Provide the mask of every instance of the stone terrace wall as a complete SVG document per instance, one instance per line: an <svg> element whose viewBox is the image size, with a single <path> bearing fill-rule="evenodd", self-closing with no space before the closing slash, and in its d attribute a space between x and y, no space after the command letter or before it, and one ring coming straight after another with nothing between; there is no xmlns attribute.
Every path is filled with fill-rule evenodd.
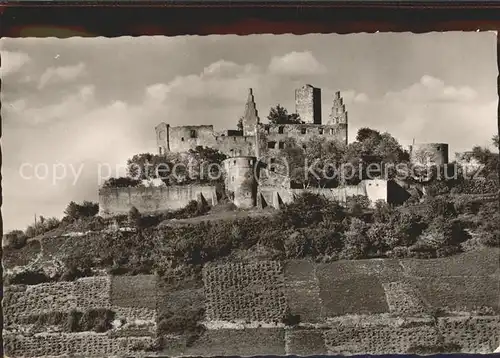
<svg viewBox="0 0 500 358"><path fill-rule="evenodd" d="M152 337L135 337L111 338L105 334L89 333L83 333L69 334L63 333L37 334L32 336L10 335L4 335L4 345L8 351L10 357L40 357L70 355L75 355L81 357L99 357L125 355L129 355L138 356L134 348L152 343Z"/></svg>
<svg viewBox="0 0 500 358"><path fill-rule="evenodd" d="M101 276L82 278L72 282L45 283L31 286L15 285L5 287L3 306L5 315L14 322L23 317L54 311L65 312L76 310L83 312L91 309L106 308L116 312L117 318L123 318L128 321L137 320L148 320L155 321L156 295L156 275L138 275L136 276Z"/></svg>
<svg viewBox="0 0 500 358"><path fill-rule="evenodd" d="M100 215L105 216L125 214L134 206L142 213L150 213L160 211L176 210L185 207L191 200L198 200L201 194L208 204L213 205L217 202L216 190L215 186L201 185L187 185L185 186L156 187L102 188L99 191L99 199Z"/></svg>

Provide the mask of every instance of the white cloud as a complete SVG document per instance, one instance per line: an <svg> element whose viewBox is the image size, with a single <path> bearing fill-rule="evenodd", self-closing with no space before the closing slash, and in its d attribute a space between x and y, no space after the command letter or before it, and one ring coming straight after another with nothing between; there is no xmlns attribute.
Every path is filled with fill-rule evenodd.
<svg viewBox="0 0 500 358"><path fill-rule="evenodd" d="M201 73L184 76L179 76L175 78L167 84L158 83L150 86L146 89L146 94L149 99L160 102L170 101L178 104L189 101L191 106L201 102L207 102L215 100L220 100L240 102L244 97L248 88L254 88L260 84L260 80L264 74L255 66L250 64L242 65L226 61L218 61L205 67Z"/></svg>
<svg viewBox="0 0 500 358"><path fill-rule="evenodd" d="M84 63L79 63L75 65L64 66L60 67L51 67L47 68L45 72L41 76L38 84L38 88L41 89L48 85L63 82L68 82L73 80L81 76L85 73L86 67Z"/></svg>
<svg viewBox="0 0 500 358"><path fill-rule="evenodd" d="M3 77L8 75L19 71L23 66L31 61L31 58L27 54L20 52L6 51L2 50L0 53L1 59L0 76Z"/></svg>
<svg viewBox="0 0 500 358"><path fill-rule="evenodd" d="M326 73L326 67L319 62L310 52L293 52L272 58L268 69L270 73L287 76L304 75L314 75Z"/></svg>
<svg viewBox="0 0 500 358"><path fill-rule="evenodd" d="M407 88L397 92L390 92L386 93L385 98L389 100L409 102L452 102L471 101L477 99L477 94L475 90L467 86L456 87L447 85L440 79L428 75L424 75L419 82L414 84Z"/></svg>
<svg viewBox="0 0 500 358"><path fill-rule="evenodd" d="M4 120L7 122L15 121L19 124L37 125L50 123L56 121L67 121L72 119L87 111L91 106L94 99L94 86L89 85L79 87L78 91L64 97L61 101L42 107L29 107L24 99L20 99L10 103L5 103L5 111Z"/></svg>

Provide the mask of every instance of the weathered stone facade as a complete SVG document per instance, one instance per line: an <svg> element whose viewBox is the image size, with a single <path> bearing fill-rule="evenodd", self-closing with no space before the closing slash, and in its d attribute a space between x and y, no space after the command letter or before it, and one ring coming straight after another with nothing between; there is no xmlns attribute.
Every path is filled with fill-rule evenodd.
<svg viewBox="0 0 500 358"><path fill-rule="evenodd" d="M236 206L240 208L251 208L256 206L257 178L257 159L254 157L237 157L224 160L224 169L226 174L225 179L225 185L226 189L231 195L233 201Z"/></svg>
<svg viewBox="0 0 500 358"><path fill-rule="evenodd" d="M127 214L130 209L135 206L141 213L154 213L160 211L176 210L186 206L191 200L203 200L210 205L215 205L217 202L216 188L214 186L202 185L187 185L183 186L157 187L138 187L116 188L101 188L99 191L99 201L100 215L104 217L122 214Z"/></svg>
<svg viewBox="0 0 500 358"><path fill-rule="evenodd" d="M312 86L307 84L300 88L295 90L295 100L296 112L305 123L314 124L321 124L321 89Z"/></svg>
<svg viewBox="0 0 500 358"><path fill-rule="evenodd" d="M448 155L449 150L448 148L448 144L444 143L418 143L410 146L410 159L413 164L428 165L442 165L447 164L449 160Z"/></svg>
<svg viewBox="0 0 500 358"><path fill-rule="evenodd" d="M214 148L230 157L245 156L254 156L258 158L271 152L278 154L280 149L284 149L283 142L288 138L293 138L299 143L304 142L315 136L323 136L347 144L347 113L340 92L336 92L333 101L332 113L327 124L322 125L321 114L321 89L306 85L295 91L296 110L304 124L286 124L278 125L261 123L252 89L249 89L247 100L242 118L242 130L229 130L215 131L213 125L183 126L173 127L166 123L161 123L155 127L158 151L161 156L169 152L186 152L198 146L204 146Z"/></svg>
<svg viewBox="0 0 500 358"><path fill-rule="evenodd" d="M348 118L348 114L346 110L345 105L339 91L338 90L335 94L331 111L327 124L347 124Z"/></svg>

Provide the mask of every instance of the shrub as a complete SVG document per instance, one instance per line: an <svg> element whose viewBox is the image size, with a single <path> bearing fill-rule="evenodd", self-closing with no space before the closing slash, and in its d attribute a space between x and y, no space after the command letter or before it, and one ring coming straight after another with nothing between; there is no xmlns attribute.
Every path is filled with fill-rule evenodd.
<svg viewBox="0 0 500 358"><path fill-rule="evenodd" d="M89 201L85 201L81 204L78 204L72 201L68 205L64 212L66 216L73 220L92 217L98 214L99 210L99 206L97 203L93 203Z"/></svg>
<svg viewBox="0 0 500 358"><path fill-rule="evenodd" d="M457 213L454 206L452 201L450 201L448 197L433 197L429 198L426 198L423 204L422 208L425 214L426 219L429 221L437 217L442 217L449 218L456 217Z"/></svg>
<svg viewBox="0 0 500 358"><path fill-rule="evenodd" d="M60 278L61 281L74 281L79 278L85 277L89 277L93 275L93 273L91 269L91 263L89 264L82 263L79 266L73 265L68 266L62 274Z"/></svg>
<svg viewBox="0 0 500 358"><path fill-rule="evenodd" d="M344 235L344 242L346 247L356 247L360 249L360 252L365 253L367 250L369 241L367 235L368 225L363 221L357 218L352 218L349 228Z"/></svg>
<svg viewBox="0 0 500 358"><path fill-rule="evenodd" d="M112 323L115 317L115 313L108 309L101 308L97 309L91 309L82 313L77 311L71 311L68 316L67 323L66 327L68 331L73 332L82 332L87 331L104 332L112 328Z"/></svg>
<svg viewBox="0 0 500 358"><path fill-rule="evenodd" d="M434 197L442 195L447 194L451 191L450 190L446 182L442 180L435 180L425 187L426 193L429 197Z"/></svg>
<svg viewBox="0 0 500 358"><path fill-rule="evenodd" d="M370 205L370 201L367 196L361 195L355 195L357 196L352 196L347 198L346 205L348 213L349 213L353 216L361 216L368 209Z"/></svg>
<svg viewBox="0 0 500 358"><path fill-rule="evenodd" d="M165 312L159 320L158 327L158 331L159 335L170 334L200 334L204 331L204 327L198 323L204 319L204 309L198 309L188 308L177 312Z"/></svg>
<svg viewBox="0 0 500 358"><path fill-rule="evenodd" d="M387 243L390 242L393 235L391 225L387 223L380 222L376 222L370 226L366 233L368 244L368 251L370 252L370 256L379 256L385 251L386 251L388 246Z"/></svg>
<svg viewBox="0 0 500 358"><path fill-rule="evenodd" d="M375 222L385 222L389 221L392 215L394 215L393 211L389 204L384 201L378 199L375 203L374 207L373 218Z"/></svg>
<svg viewBox="0 0 500 358"><path fill-rule="evenodd" d="M308 255L311 250L311 246L310 242L301 231L295 231L285 240L284 245L285 256L288 258L302 258Z"/></svg>
<svg viewBox="0 0 500 358"><path fill-rule="evenodd" d="M17 284L28 285L36 285L42 283L50 282L53 280L41 270L31 271L27 270L10 276L6 276L4 283L6 285L13 285Z"/></svg>
<svg viewBox="0 0 500 358"><path fill-rule="evenodd" d="M387 252L387 256L393 258L408 258L412 256L412 254L410 248L403 246L396 246L391 250Z"/></svg>
<svg viewBox="0 0 500 358"><path fill-rule="evenodd" d="M25 234L22 230L14 230L4 235L4 239L5 247L11 248L14 249L19 249L23 248L26 244L27 240L27 238Z"/></svg>
<svg viewBox="0 0 500 358"><path fill-rule="evenodd" d="M105 181L103 185L104 188L114 188L131 187L135 187L141 184L141 181L128 177L120 177L118 178L111 178Z"/></svg>
<svg viewBox="0 0 500 358"><path fill-rule="evenodd" d="M25 235L29 238L36 237L34 236L41 235L54 229L60 226L61 221L56 218L49 218L47 219L40 215L39 221L35 223L28 226L25 231Z"/></svg>
<svg viewBox="0 0 500 358"><path fill-rule="evenodd" d="M286 227L293 227L297 228L306 227L316 224L323 220L323 215L329 205L331 205L324 196L308 192L305 192L296 196L292 202L284 206L279 215L280 219ZM326 211L331 214L331 211Z"/></svg>
<svg viewBox="0 0 500 358"><path fill-rule="evenodd" d="M139 227L141 223L141 215L138 209L134 206L129 210L128 215L128 222L131 227Z"/></svg>
<svg viewBox="0 0 500 358"><path fill-rule="evenodd" d="M388 249L394 248L396 246L410 246L415 243L419 236L426 227L425 220L413 207L403 206L397 208L390 221L391 229L391 234L386 239L386 244Z"/></svg>
<svg viewBox="0 0 500 358"><path fill-rule="evenodd" d="M301 320L301 319L300 315L293 315L289 309L287 309L283 319L282 318L282 323L286 325L287 326L295 326L299 324Z"/></svg>
<svg viewBox="0 0 500 358"><path fill-rule="evenodd" d="M338 254L342 248L342 240L345 229L344 225L342 223L334 222L322 222L317 227L305 229L304 235L310 238L310 244L311 246L310 255L315 256L334 256Z"/></svg>

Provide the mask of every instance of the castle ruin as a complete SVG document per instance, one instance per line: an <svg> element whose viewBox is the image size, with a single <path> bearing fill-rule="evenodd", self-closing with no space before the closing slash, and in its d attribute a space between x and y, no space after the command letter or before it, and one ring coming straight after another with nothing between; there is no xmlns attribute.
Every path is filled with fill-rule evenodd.
<svg viewBox="0 0 500 358"><path fill-rule="evenodd" d="M259 116L253 91L249 89L240 128L215 131L213 125L195 125L173 126L163 122L155 127L158 154L183 153L200 146L213 148L226 155L227 159L223 162L226 193L236 206L242 208L262 207L271 206L278 209L282 204L292 201L295 196L307 190L291 188L289 177L274 170L273 163L284 154L288 141L293 140L297 146L304 148L309 140L316 137L322 137L335 141L344 145L348 145L348 113L340 92L334 93L330 115L324 125L321 116L321 90L308 84L295 91L295 109L302 123L261 123ZM203 200L214 206L218 202L215 187L208 185L183 185L183 186L140 188L100 188L99 193L99 202L102 215L124 214L133 206L143 212L155 212L163 210L171 210L185 206L192 200ZM349 196L363 195L369 198L373 204L376 200L390 201L392 184L385 179L364 180L357 185L334 188L321 188L309 189L330 199L345 202ZM415 144L410 148L411 162L442 165L448 163L448 145L443 143L430 143L426 144Z"/></svg>
<svg viewBox="0 0 500 358"><path fill-rule="evenodd" d="M253 156L259 158L263 156L278 155L280 150L284 149L286 139L293 138L300 144L316 136L325 136L347 145L348 137L347 131L348 127L346 110L339 92L336 93L333 102L332 112L327 124L322 124L321 111L321 89L306 85L295 91L296 112L304 123L296 124L265 124L260 122L252 89L249 90L242 122L242 130L230 129L215 131L213 125L185 126L172 126L163 122L155 127L158 151L161 156L169 152L186 152L199 146L215 148L229 157L246 156Z"/></svg>

